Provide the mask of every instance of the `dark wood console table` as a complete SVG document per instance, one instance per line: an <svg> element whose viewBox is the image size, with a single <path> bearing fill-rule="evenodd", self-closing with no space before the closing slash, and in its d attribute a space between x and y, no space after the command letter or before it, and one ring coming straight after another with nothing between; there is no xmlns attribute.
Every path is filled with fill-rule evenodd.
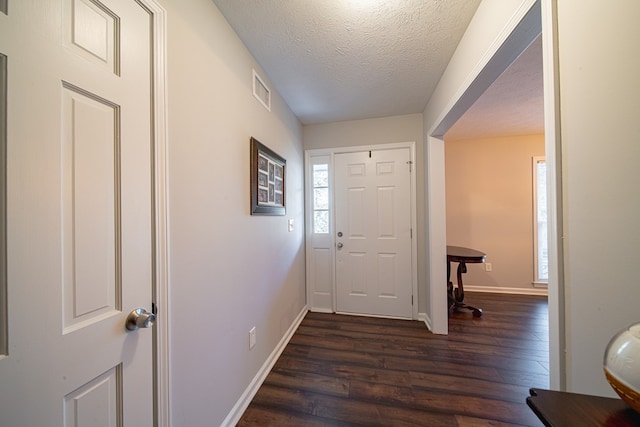
<svg viewBox="0 0 640 427"><path fill-rule="evenodd" d="M454 311L460 308L465 308L472 311L474 317L480 317L482 314L482 309L467 305L463 302L464 298L464 291L462 278L462 274L467 273L466 263L484 263L486 257L485 253L469 248L454 246L447 246L447 284L449 311ZM451 267L451 262L458 262L457 275L457 286L455 289L450 279Z"/></svg>
<svg viewBox="0 0 640 427"><path fill-rule="evenodd" d="M640 427L640 414L636 412L628 405L620 399L595 396L564 392L535 389L530 389L531 396L526 399L527 404L544 424L548 427L628 427Z"/></svg>

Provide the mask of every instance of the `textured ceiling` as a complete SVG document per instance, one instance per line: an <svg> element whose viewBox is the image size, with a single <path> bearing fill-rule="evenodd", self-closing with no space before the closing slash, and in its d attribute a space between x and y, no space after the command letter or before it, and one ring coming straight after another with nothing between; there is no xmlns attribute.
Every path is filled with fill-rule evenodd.
<svg viewBox="0 0 640 427"><path fill-rule="evenodd" d="M446 140L454 140L484 138L504 136L544 134L542 55L541 37L538 37L516 60L482 95L445 135Z"/></svg>
<svg viewBox="0 0 640 427"><path fill-rule="evenodd" d="M479 4L478 0L213 0L230 24L265 71L272 83L302 123L306 124L387 116L422 112L459 41Z"/></svg>
<svg viewBox="0 0 640 427"><path fill-rule="evenodd" d="M213 0L232 27L265 71L272 84L303 124L310 124L418 113L423 111L461 37L481 0ZM445 136L447 140L542 133L542 63L539 39L498 79Z"/></svg>

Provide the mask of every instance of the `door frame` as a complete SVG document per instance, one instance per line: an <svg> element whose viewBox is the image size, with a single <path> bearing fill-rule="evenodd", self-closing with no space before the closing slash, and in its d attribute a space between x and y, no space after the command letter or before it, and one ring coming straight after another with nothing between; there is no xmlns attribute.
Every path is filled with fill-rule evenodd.
<svg viewBox="0 0 640 427"><path fill-rule="evenodd" d="M417 207L416 152L416 141L405 142L320 149L305 150L305 209L306 263L306 285L307 305L310 311L327 312L336 312L337 304L335 266L335 250L336 240L334 230L335 218L334 199L334 163L335 155L355 152L388 150L402 148L409 149L411 165L410 182L410 209L412 234L411 243L411 282L413 299L412 310L412 319L417 320L418 316L417 229ZM329 212L330 222L327 243L318 248L315 244L313 232L313 181L312 172L313 158L324 157L329 169L329 197L330 201ZM313 266L314 260L313 256L316 249L327 251L329 255L328 263L325 267L330 273L324 276L316 275ZM330 283L319 283L319 281L329 281ZM319 289L326 290L319 293Z"/></svg>
<svg viewBox="0 0 640 427"><path fill-rule="evenodd" d="M168 159L167 130L167 88L166 84L167 66L167 23L166 10L155 0L134 0L148 11L151 21L152 30L150 35L152 55L151 67L152 73L152 135L153 149L151 154L153 180L152 197L154 237L153 242L153 271L152 298L158 314L153 330L153 385L154 425L160 427L168 427L170 423L170 404L171 400L170 377L169 288L168 263L168 202L167 165Z"/></svg>
<svg viewBox="0 0 640 427"><path fill-rule="evenodd" d="M447 131L497 78L538 35L542 34L543 51L545 146L547 169L548 246L549 274L548 286L550 387L561 391L566 388L566 362L564 358L565 336L563 252L562 229L562 158L559 111L556 10L556 0L523 0L520 7L493 43L480 62L469 75L446 107L441 111L432 127L425 129L425 183L427 216L426 220L428 265L442 268L429 268L428 287L432 332L439 334L448 334L448 319L446 307L446 287L439 285L446 282L446 232L446 222L444 180L444 136Z"/></svg>

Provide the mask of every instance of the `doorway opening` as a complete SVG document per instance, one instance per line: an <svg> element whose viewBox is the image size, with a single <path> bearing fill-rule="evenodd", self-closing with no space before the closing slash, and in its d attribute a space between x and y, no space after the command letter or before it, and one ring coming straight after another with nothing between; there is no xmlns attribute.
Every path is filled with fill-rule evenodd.
<svg viewBox="0 0 640 427"><path fill-rule="evenodd" d="M536 194L543 195L547 192L537 191L536 182L545 185L544 172L541 180L536 178L540 162L532 163L532 159L543 159L545 152L542 41L539 35L483 93L480 97L445 134L445 175L447 244L477 249L487 254L485 263L470 266L467 276L468 290L521 294L546 295L546 284L541 284L536 264L538 247L543 251L546 246L546 228L539 233L536 221ZM543 244L538 244L537 236Z"/></svg>
<svg viewBox="0 0 640 427"><path fill-rule="evenodd" d="M532 1L515 17L498 37L487 54L487 62L477 74L467 80L454 101L438 113L436 121L431 124L425 133L426 192L427 202L428 228L427 257L429 269L428 288L428 307L432 332L445 335L448 331L446 286L437 286L446 281L446 265L436 269L446 258L446 215L445 204L444 135L480 96L519 55L542 33L544 89L545 153L547 162L549 231L548 235L549 281L549 345L550 387L559 389L563 387L562 373L565 369L561 350L564 346L562 296L562 259L561 243L558 239L560 224L557 220L561 214L560 184L558 151L556 146L559 140L559 128L556 123L556 113L558 106L556 93L557 65L554 58L557 43L554 22L555 11L552 5L545 2Z"/></svg>

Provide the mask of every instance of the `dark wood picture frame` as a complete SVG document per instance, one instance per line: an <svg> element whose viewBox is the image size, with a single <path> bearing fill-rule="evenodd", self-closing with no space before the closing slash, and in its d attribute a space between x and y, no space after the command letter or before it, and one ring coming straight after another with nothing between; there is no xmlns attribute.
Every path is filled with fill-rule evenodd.
<svg viewBox="0 0 640 427"><path fill-rule="evenodd" d="M285 215L286 209L285 205L286 197L286 160L253 137L250 138L250 192L251 198L250 202L251 210L251 215Z"/></svg>

